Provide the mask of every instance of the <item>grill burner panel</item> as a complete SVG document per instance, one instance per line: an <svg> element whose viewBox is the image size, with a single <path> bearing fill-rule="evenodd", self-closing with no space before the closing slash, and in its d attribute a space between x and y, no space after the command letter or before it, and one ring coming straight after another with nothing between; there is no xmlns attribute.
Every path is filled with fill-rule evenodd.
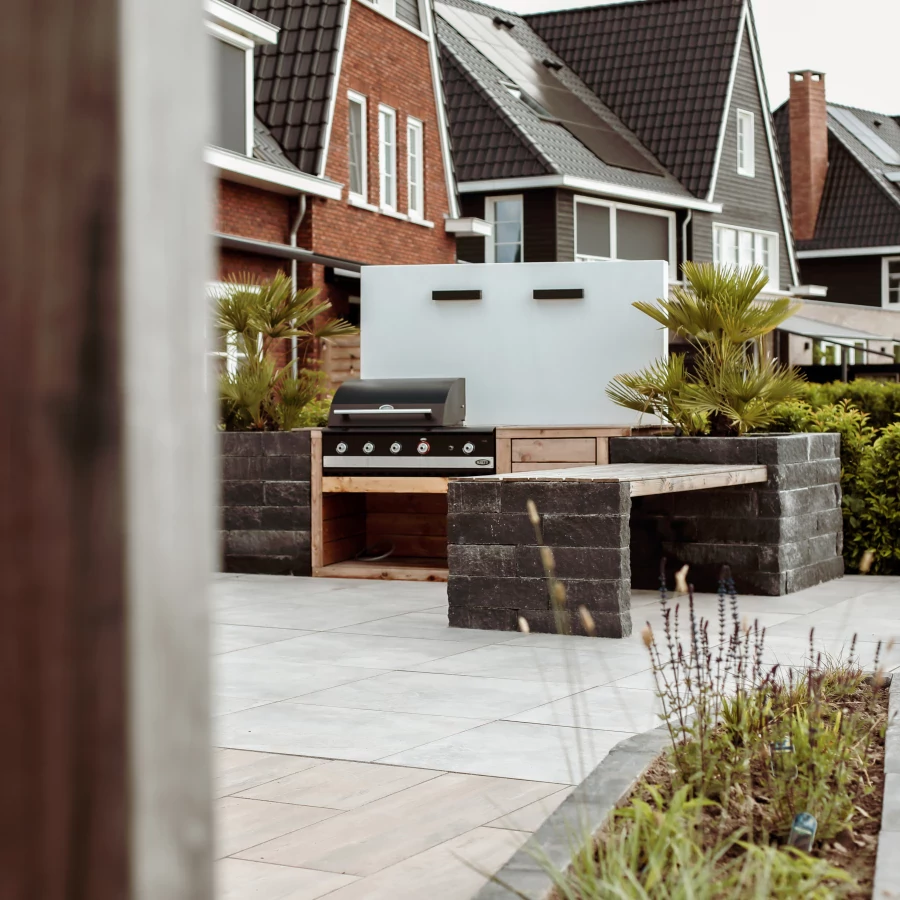
<svg viewBox="0 0 900 900"><path fill-rule="evenodd" d="M399 475L441 475L492 474L495 470L495 436L493 430L459 429L436 429L402 430L397 428L381 430L356 428L352 429L327 429L323 431L323 473L327 475L349 474L364 475L392 474Z"/></svg>

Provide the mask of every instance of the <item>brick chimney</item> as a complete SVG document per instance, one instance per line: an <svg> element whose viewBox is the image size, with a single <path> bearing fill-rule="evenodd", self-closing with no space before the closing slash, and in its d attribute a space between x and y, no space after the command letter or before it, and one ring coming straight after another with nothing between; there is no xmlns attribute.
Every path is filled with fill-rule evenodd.
<svg viewBox="0 0 900 900"><path fill-rule="evenodd" d="M794 237L799 241L813 238L828 166L828 140L824 74L807 70L790 72L789 118L790 126L790 154L791 202Z"/></svg>

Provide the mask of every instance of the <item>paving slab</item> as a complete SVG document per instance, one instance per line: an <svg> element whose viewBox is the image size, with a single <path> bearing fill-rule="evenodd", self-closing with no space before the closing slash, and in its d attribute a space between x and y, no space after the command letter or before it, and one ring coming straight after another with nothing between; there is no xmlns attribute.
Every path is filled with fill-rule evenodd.
<svg viewBox="0 0 900 900"><path fill-rule="evenodd" d="M356 877L292 867L279 866L232 858L217 861L215 873L217 900L315 900L357 881Z"/></svg>

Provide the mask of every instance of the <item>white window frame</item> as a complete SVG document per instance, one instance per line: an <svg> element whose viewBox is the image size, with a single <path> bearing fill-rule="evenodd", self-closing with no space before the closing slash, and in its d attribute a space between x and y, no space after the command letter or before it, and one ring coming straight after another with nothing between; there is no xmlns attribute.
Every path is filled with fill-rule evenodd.
<svg viewBox="0 0 900 900"><path fill-rule="evenodd" d="M397 18L396 7L396 0L368 0L378 11L391 18Z"/></svg>
<svg viewBox="0 0 900 900"><path fill-rule="evenodd" d="M519 200L521 210L520 231L521 257L524 263L525 236L524 231L524 194L506 194L487 197L485 199L485 219L493 226L495 222L495 208L497 202ZM496 263L495 244L495 230L492 226L492 233L485 237L485 263Z"/></svg>
<svg viewBox="0 0 900 900"><path fill-rule="evenodd" d="M424 184L424 127L421 121L412 117L407 117L407 212L410 219L420 221L424 219L425 211ZM418 154L415 160L412 158L410 137L413 133L417 134L418 142ZM415 206L410 200L414 185L418 190L418 202Z"/></svg>
<svg viewBox="0 0 900 900"><path fill-rule="evenodd" d="M741 233L762 236L770 241L768 250L769 254L769 259L767 267L769 275L767 286L777 291L780 280L780 235L776 232L750 228L738 225L722 222L714 222L713 227L713 260L715 265L732 265L720 259L720 247L719 234L724 230L736 231L737 235L737 247L739 252ZM734 265L740 265L736 259Z"/></svg>
<svg viewBox="0 0 900 900"><path fill-rule="evenodd" d="M232 376L236 374L239 360L247 356L238 349L237 333L228 331L225 335L225 349L219 349L215 342L220 332L214 328L213 349L208 350L208 355L215 359L224 359L226 372ZM229 282L219 281L207 282L207 300L211 304L231 286ZM250 285L247 289L257 291L260 287ZM262 337L260 336L260 347L262 342Z"/></svg>
<svg viewBox="0 0 900 900"><path fill-rule="evenodd" d="M243 50L245 54L246 123L245 156L253 157L254 130L254 42L248 38L212 22L206 21L205 26L208 33L217 39Z"/></svg>
<svg viewBox="0 0 900 900"><path fill-rule="evenodd" d="M379 205L382 211L397 212L397 110L379 103L378 129L379 145ZM387 120L390 124L393 152L392 166L390 172L386 167L385 121ZM389 176L390 180L390 190L386 192L386 180Z"/></svg>
<svg viewBox="0 0 900 900"><path fill-rule="evenodd" d="M755 178L755 116L753 112L737 108L736 116L737 130L737 174L746 177Z"/></svg>
<svg viewBox="0 0 900 900"><path fill-rule="evenodd" d="M368 197L368 187L367 172L368 168L367 135L367 100L366 96L351 90L347 92L348 128L347 133L348 145L348 198L365 203ZM360 105L362 110L361 123L361 174L362 190L360 194L350 190L349 166L350 162L350 106L354 103Z"/></svg>
<svg viewBox="0 0 900 900"><path fill-rule="evenodd" d="M890 263L895 263L900 264L900 256L882 257L882 306L885 308L900 310L900 299L895 303L890 303L890 292L889 269Z"/></svg>
<svg viewBox="0 0 900 900"><path fill-rule="evenodd" d="M676 216L675 212L631 204L619 203L586 196L576 195L573 210L573 228L575 255L575 261L596 261L608 259L617 259L617 211L621 210L668 219L668 239L669 249L668 260L670 281L677 279L677 267ZM578 242L577 227L578 220L577 207L580 204L606 207L610 209L610 257L603 257L577 253Z"/></svg>

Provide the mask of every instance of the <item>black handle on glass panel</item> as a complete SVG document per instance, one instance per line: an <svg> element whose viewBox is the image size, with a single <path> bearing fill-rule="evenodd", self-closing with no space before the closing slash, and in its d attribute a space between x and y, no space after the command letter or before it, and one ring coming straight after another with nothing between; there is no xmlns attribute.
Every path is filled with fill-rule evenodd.
<svg viewBox="0 0 900 900"><path fill-rule="evenodd" d="M572 288L564 288L562 289L537 289L533 290L533 299L540 300L555 300L560 299L564 300L573 299L584 299L584 289Z"/></svg>

